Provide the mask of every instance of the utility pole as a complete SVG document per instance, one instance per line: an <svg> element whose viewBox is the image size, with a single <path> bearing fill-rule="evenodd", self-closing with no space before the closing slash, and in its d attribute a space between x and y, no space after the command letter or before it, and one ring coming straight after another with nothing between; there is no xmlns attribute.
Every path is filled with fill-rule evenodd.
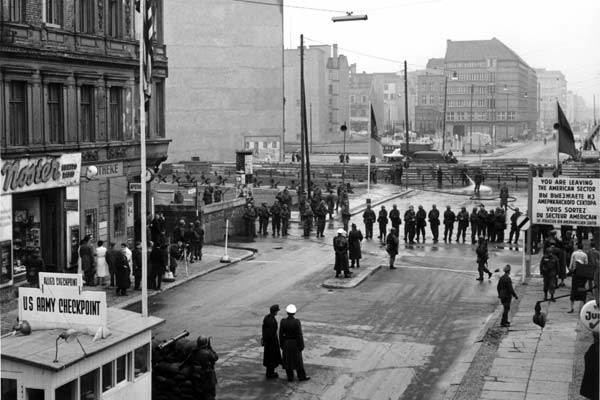
<svg viewBox="0 0 600 400"><path fill-rule="evenodd" d="M310 151L312 154L313 148L313 133L312 114L312 101L309 105L309 109L310 127Z"/></svg>
<svg viewBox="0 0 600 400"><path fill-rule="evenodd" d="M473 146L473 135L472 137L473 131L473 100L474 88L474 84L471 84L470 97L470 151L471 153L473 149L472 144ZM480 148L477 149L480 150Z"/></svg>
<svg viewBox="0 0 600 400"><path fill-rule="evenodd" d="M306 166L307 197L307 198L311 198L311 185L309 153L308 132L307 126L306 103L305 87L304 76L304 56L303 35L301 35L301 63L302 61L301 70L301 135L303 136L304 150Z"/></svg>
<svg viewBox="0 0 600 400"><path fill-rule="evenodd" d="M300 153L301 155L300 186L300 193L302 194L304 191L304 163L305 159L304 138L304 132L306 128L304 125L305 121L303 117L303 108L305 107L304 100L304 86L303 82L304 76L304 56L303 33L300 36L300 69L301 91L301 130L300 139L301 149Z"/></svg>
<svg viewBox="0 0 600 400"><path fill-rule="evenodd" d="M407 81L407 62L405 59L404 64L404 81L405 103L405 132L406 138L405 136L406 144L406 156L408 159L409 153L409 135L408 112L408 91L407 86L408 88Z"/></svg>
<svg viewBox="0 0 600 400"><path fill-rule="evenodd" d="M443 130L442 135L442 152L445 152L445 141L446 121L447 100L447 88L448 78L446 74L445 74L444 95L443 119L442 130Z"/></svg>

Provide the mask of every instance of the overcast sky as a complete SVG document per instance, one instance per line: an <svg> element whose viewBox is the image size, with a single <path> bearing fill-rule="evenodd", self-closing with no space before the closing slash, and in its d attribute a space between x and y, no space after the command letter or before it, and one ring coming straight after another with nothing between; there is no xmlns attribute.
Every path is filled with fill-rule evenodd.
<svg viewBox="0 0 600 400"><path fill-rule="evenodd" d="M568 82L568 89L584 97L589 107L592 107L592 95L596 94L597 109L600 109L600 0L504 0L498 1L474 0L284 0L284 39L286 48L299 46L300 34L305 35L305 45L338 43L340 54L345 54L351 63L357 63L357 71L376 72L391 72L401 70L403 61L407 61L409 70L422 69L430 57L445 57L446 40L482 40L496 37L512 49L532 67L563 71ZM333 23L331 17L344 14L339 12L312 10L294 7L306 7L342 11L352 11L356 14L368 14L368 21Z"/></svg>

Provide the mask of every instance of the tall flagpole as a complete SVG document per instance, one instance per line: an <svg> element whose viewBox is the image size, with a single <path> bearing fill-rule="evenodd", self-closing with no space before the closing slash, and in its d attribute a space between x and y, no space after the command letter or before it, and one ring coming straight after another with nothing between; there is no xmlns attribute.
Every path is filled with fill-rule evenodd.
<svg viewBox="0 0 600 400"><path fill-rule="evenodd" d="M372 130L372 120L370 116L370 120L369 124L370 128L369 130L368 145L368 151L367 172L367 193L370 193L370 169L371 149L371 140Z"/></svg>
<svg viewBox="0 0 600 400"><path fill-rule="evenodd" d="M140 0L140 11L139 48L139 101L140 123L140 166L141 194L141 226L142 266L142 317L148 317L148 296L147 279L148 275L147 238L147 207L146 203L147 199L146 170L146 140L145 136L146 132L145 97L143 80L144 80L144 61L145 52L144 33L146 13L146 0Z"/></svg>

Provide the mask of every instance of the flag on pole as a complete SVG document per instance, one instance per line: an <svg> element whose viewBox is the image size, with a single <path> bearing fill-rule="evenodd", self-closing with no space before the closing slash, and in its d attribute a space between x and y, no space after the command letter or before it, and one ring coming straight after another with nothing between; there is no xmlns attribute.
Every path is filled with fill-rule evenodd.
<svg viewBox="0 0 600 400"><path fill-rule="evenodd" d="M142 34L143 46L143 54L139 54L142 58L143 68L144 75L142 81L145 97L144 107L146 111L148 110L149 102L152 93L152 73L154 49L153 45L155 37L154 23L153 18L153 12L151 0L145 0L145 9L141 16L143 23L143 30ZM136 10L141 13L140 6L141 0L136 0Z"/></svg>
<svg viewBox="0 0 600 400"><path fill-rule="evenodd" d="M383 158L383 145L379 136L375 117L373 107L371 104L370 111L370 125L371 129L370 138L371 154L379 158Z"/></svg>
<svg viewBox="0 0 600 400"><path fill-rule="evenodd" d="M557 101L558 113L558 123L554 126L558 131L558 138L557 140L558 152L570 155L573 157L577 157L577 152L575 147L574 136L569 123L563 112L559 103Z"/></svg>

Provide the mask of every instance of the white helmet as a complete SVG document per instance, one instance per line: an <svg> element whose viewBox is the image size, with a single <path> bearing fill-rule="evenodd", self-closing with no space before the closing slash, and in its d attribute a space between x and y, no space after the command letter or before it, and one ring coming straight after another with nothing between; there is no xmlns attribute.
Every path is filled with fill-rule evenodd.
<svg viewBox="0 0 600 400"><path fill-rule="evenodd" d="M291 304L289 304L286 308L286 312L289 314L295 314L297 310L295 305Z"/></svg>

